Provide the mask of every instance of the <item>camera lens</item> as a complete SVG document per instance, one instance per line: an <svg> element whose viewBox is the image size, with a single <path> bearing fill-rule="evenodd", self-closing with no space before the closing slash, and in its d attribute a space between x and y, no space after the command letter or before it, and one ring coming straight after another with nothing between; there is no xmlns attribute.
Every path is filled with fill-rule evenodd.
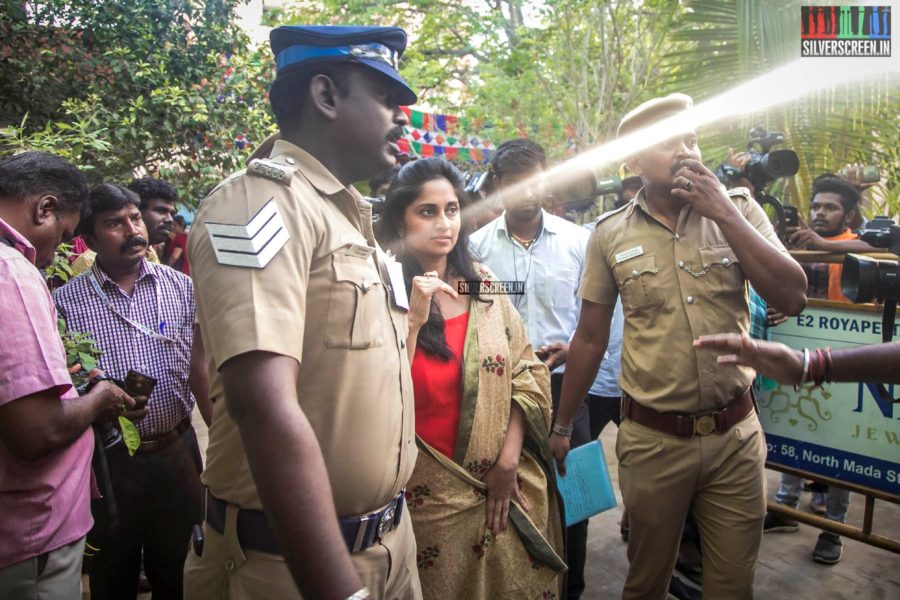
<svg viewBox="0 0 900 600"><path fill-rule="evenodd" d="M799 160L797 154L791 150L776 150L770 152L766 158L764 167L770 176L774 178L794 176L798 171L799 167Z"/></svg>
<svg viewBox="0 0 900 600"><path fill-rule="evenodd" d="M900 266L897 261L879 260L860 255L848 254L844 261L841 281L842 293L854 303L870 302L876 298L886 300L897 299L900 294Z"/></svg>

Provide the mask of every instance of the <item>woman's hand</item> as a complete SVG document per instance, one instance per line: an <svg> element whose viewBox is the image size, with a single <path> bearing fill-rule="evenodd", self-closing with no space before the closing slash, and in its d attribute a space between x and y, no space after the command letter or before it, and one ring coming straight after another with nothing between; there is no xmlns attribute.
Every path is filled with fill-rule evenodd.
<svg viewBox="0 0 900 600"><path fill-rule="evenodd" d="M486 514L485 526L495 536L508 528L508 520L510 501L515 498L526 512L530 508L519 487L516 470L517 465L507 465L502 461L498 461L488 470L483 479L487 489Z"/></svg>
<svg viewBox="0 0 900 600"><path fill-rule="evenodd" d="M432 299L436 293L443 292L454 298L458 298L458 293L453 288L438 277L436 272L432 271L420 276L413 276L410 302L409 319L410 330L419 330L428 320Z"/></svg>

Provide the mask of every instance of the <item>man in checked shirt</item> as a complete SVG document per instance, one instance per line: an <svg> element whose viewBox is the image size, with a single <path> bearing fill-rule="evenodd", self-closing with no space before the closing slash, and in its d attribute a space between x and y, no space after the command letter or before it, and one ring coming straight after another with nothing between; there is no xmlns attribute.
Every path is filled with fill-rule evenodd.
<svg viewBox="0 0 900 600"><path fill-rule="evenodd" d="M136 598L142 551L145 572L156 597L175 598L182 597L182 572L192 526L202 521L201 457L190 417L196 397L207 402L205 361L199 336L193 336L195 302L191 278L166 266L151 263L145 259L148 243L137 195L123 186L102 183L91 191L88 212L78 229L98 257L93 267L57 290L54 296L60 315L64 317L70 330L91 333L103 353L98 364L107 376L123 381L132 369L157 380L148 402L149 414L136 424L142 441L133 457L121 443L106 449L118 515L114 525L102 509L95 514L95 527L91 540L100 550L91 560L90 587L92 599Z"/></svg>

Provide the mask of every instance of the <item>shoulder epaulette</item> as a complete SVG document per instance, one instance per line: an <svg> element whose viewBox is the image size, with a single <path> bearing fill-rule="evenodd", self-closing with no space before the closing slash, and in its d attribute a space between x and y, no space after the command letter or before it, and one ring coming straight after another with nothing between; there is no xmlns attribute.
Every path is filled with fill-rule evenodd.
<svg viewBox="0 0 900 600"><path fill-rule="evenodd" d="M596 225L598 225L610 217L619 213L626 209L631 205L631 201L627 202L627 203L620 207L604 213L599 216L596 221Z"/></svg>
<svg viewBox="0 0 900 600"><path fill-rule="evenodd" d="M249 162L247 169L247 173L251 175L267 178L289 186L294 169L292 166L282 163L277 159L270 159L254 159Z"/></svg>
<svg viewBox="0 0 900 600"><path fill-rule="evenodd" d="M749 200L753 201L753 195L747 187L735 187L727 190L728 195L732 198L742 196Z"/></svg>

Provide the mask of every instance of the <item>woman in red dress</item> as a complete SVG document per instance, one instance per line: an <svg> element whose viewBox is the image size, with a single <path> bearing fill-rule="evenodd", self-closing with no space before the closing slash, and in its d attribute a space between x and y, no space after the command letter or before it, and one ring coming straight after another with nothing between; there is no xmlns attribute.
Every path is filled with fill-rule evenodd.
<svg viewBox="0 0 900 600"><path fill-rule="evenodd" d="M410 304L408 345L415 395L417 443L421 452L408 487L407 500L417 539L419 573L425 598L558 598L562 570L562 516L554 486L547 438L550 419L549 373L529 345L521 318L505 294L496 294L496 278L472 258L462 215L465 206L462 176L444 159L427 158L404 165L387 194L379 239L402 263Z"/></svg>

